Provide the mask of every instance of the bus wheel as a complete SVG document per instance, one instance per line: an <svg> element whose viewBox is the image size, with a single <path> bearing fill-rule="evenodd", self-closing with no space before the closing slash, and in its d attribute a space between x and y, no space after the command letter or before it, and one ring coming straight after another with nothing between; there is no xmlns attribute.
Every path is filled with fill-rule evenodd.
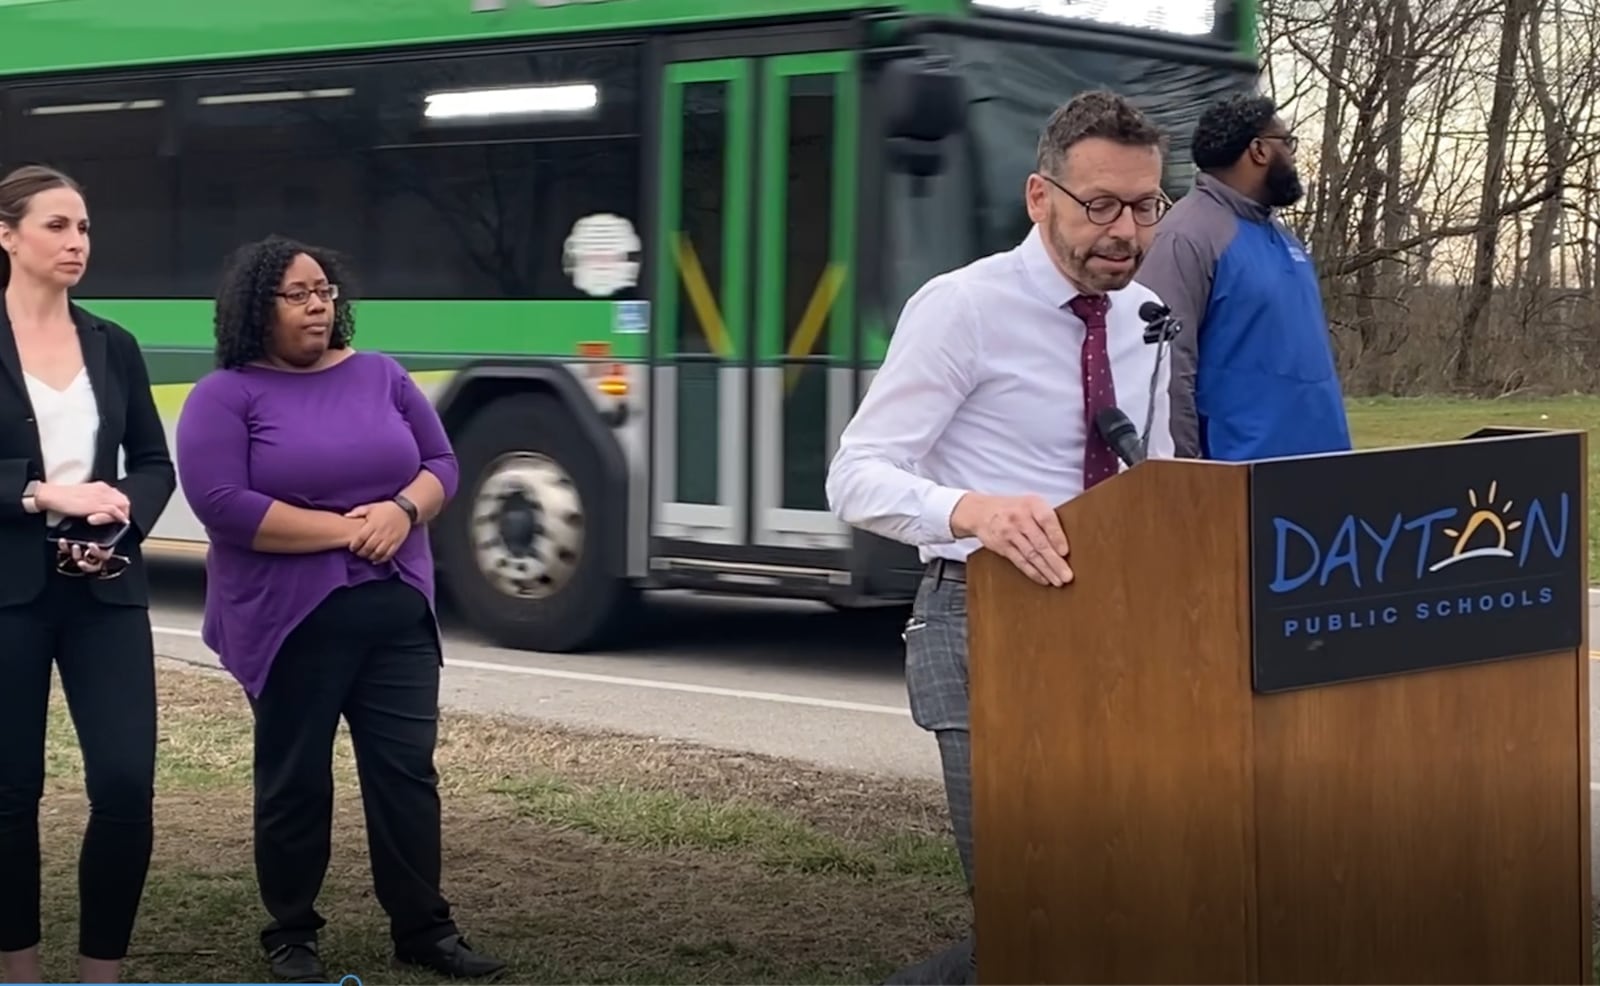
<svg viewBox="0 0 1600 986"><path fill-rule="evenodd" d="M459 491L440 519L440 561L452 597L472 626L500 645L524 650L573 651L594 647L622 621L621 606L631 600L631 587L607 567L605 538L620 537L625 528L620 491L606 491L597 455L585 445L562 402L548 394L521 394L495 400L472 417L454 444L462 473ZM618 516L606 515L611 504Z"/></svg>

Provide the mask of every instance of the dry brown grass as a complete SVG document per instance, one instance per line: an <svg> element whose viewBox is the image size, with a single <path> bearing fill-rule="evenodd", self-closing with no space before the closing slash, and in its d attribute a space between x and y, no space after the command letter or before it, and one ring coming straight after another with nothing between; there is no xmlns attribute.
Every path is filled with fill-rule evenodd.
<svg viewBox="0 0 1600 986"><path fill-rule="evenodd" d="M1324 284L1325 302L1340 360L1346 393L1352 396L1455 396L1560 395L1592 392L1600 363L1600 299L1563 288L1534 293L1521 283L1495 291L1478 338L1470 345L1474 371L1464 391L1455 380L1468 290L1464 285L1379 284L1376 296L1367 296L1354 278L1334 278Z"/></svg>
<svg viewBox="0 0 1600 986"><path fill-rule="evenodd" d="M445 806L446 888L470 937L514 963L506 982L870 982L960 936L967 916L938 786L843 776L770 759L627 737L590 734L448 713L438 756ZM162 731L155 858L127 974L129 982L262 982L267 974L255 938L262 922L251 863L248 708L229 679L164 662L161 672ZM372 896L358 794L348 742L342 734L335 760L339 779L334 861L319 905L330 923L322 941L332 977L353 973L368 983L433 981L389 968L385 919ZM76 857L85 814L75 741L58 693L50 738L52 778L44 809L46 941L50 979L67 979L76 923Z"/></svg>

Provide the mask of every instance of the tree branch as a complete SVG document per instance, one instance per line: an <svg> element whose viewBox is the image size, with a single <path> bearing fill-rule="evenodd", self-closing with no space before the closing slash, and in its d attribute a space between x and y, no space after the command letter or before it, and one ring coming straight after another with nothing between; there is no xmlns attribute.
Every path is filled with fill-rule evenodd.
<svg viewBox="0 0 1600 986"><path fill-rule="evenodd" d="M1481 231L1486 226L1482 223L1473 222L1440 227L1405 239L1348 257L1331 271L1331 276L1346 276L1372 264L1386 260L1431 242L1443 239L1472 235ZM1486 225L1497 225L1499 221L1527 210L1557 196L1560 192L1559 187L1547 187L1533 194L1502 206L1494 215L1494 221Z"/></svg>

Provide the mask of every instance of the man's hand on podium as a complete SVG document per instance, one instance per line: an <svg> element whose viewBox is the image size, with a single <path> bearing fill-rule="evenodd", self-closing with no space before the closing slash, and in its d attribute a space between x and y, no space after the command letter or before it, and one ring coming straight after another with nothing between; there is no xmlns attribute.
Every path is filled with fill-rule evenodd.
<svg viewBox="0 0 1600 986"><path fill-rule="evenodd" d="M1001 496L967 493L957 502L950 519L952 533L958 538L977 537L985 547L1008 558L1029 578L1042 585L1062 586L1072 580L1072 572L1065 559L1069 549L1067 540L1055 512L1043 498L1037 495Z"/></svg>

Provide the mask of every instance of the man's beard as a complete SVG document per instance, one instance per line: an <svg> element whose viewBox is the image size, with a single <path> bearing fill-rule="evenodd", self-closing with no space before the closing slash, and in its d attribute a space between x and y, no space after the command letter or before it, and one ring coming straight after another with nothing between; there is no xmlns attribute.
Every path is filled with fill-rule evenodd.
<svg viewBox="0 0 1600 986"><path fill-rule="evenodd" d="M1265 189L1268 205L1275 208L1291 206L1298 202L1304 195L1304 188L1295 166L1280 158L1275 158L1267 169L1265 180Z"/></svg>
<svg viewBox="0 0 1600 986"><path fill-rule="evenodd" d="M1124 289L1134 280L1142 260L1142 251L1136 240L1102 236L1089 250L1081 250L1070 247L1056 225L1056 218L1053 206L1048 225L1050 240L1057 256L1068 271L1069 275L1083 290L1093 293L1102 293ZM1132 258L1133 264L1125 271L1098 271L1088 265L1090 258L1096 254L1118 258Z"/></svg>

